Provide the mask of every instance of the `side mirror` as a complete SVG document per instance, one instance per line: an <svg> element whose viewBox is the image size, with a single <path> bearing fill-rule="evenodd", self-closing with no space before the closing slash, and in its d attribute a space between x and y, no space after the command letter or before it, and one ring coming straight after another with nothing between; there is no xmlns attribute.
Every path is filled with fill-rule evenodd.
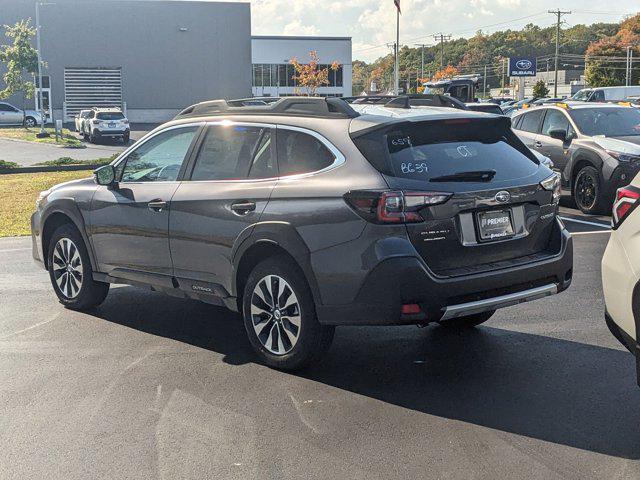
<svg viewBox="0 0 640 480"><path fill-rule="evenodd" d="M116 181L116 175L115 168L111 165L104 165L94 170L94 180L96 184L106 186L111 186L115 185Z"/></svg>
<svg viewBox="0 0 640 480"><path fill-rule="evenodd" d="M563 141L563 142L567 140L567 134L566 130L562 129L553 129L548 132L548 133L550 137Z"/></svg>

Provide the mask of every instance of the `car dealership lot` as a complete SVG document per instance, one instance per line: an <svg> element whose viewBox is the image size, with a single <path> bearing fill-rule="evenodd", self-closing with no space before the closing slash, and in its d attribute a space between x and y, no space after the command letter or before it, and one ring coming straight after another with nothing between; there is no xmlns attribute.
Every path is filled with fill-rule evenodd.
<svg viewBox="0 0 640 480"><path fill-rule="evenodd" d="M31 262L29 238L7 238L0 241L0 478L337 478L632 478L640 475L639 401L633 358L611 335L604 324L599 262L608 238L607 217L587 217L565 206L561 212L575 236L574 282L568 291L553 297L499 311L486 325L459 335L437 327L340 327L326 361L301 375L278 372L256 364L240 319L224 309L129 287L116 287L103 305L90 314L67 311L57 303L46 273Z"/></svg>

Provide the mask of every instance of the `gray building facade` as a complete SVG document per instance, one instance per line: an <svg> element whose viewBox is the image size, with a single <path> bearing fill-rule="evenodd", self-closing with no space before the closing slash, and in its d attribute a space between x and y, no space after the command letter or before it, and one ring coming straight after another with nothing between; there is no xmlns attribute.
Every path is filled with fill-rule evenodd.
<svg viewBox="0 0 640 480"><path fill-rule="evenodd" d="M50 4L40 5L42 56L45 63L43 88L50 101L55 118L69 121L79 109L94 106L123 106L132 122L163 122L187 106L206 99L247 97L251 95L251 31L249 3L155 0L56 0ZM0 25L10 24L29 17L35 25L35 0L0 0ZM17 106L24 106L22 97L7 99ZM11 43L2 31L0 44ZM33 108L35 100L26 100L25 106ZM5 71L0 64L0 76ZM0 77L0 89L4 83Z"/></svg>

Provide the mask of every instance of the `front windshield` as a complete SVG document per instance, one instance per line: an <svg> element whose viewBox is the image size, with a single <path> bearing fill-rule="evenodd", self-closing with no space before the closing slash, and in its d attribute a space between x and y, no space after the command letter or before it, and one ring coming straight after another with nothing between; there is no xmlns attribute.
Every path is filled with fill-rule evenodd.
<svg viewBox="0 0 640 480"><path fill-rule="evenodd" d="M583 89L575 93L573 97L572 98L573 100L582 101L588 101L590 95L592 91L593 90Z"/></svg>
<svg viewBox="0 0 640 480"><path fill-rule="evenodd" d="M585 135L592 136L600 135L608 137L625 136L636 136L640 135L640 110L635 108L623 107L610 107L605 108L582 108L569 111L570 115L575 122L580 132Z"/></svg>

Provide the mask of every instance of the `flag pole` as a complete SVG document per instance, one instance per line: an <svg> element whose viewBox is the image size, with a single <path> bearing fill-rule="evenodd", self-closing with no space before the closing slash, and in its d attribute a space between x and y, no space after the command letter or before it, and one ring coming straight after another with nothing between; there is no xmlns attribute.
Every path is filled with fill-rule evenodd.
<svg viewBox="0 0 640 480"><path fill-rule="evenodd" d="M399 95L399 19L400 13L399 2L398 0L396 11L397 20L396 23L396 38L395 59L395 95Z"/></svg>

